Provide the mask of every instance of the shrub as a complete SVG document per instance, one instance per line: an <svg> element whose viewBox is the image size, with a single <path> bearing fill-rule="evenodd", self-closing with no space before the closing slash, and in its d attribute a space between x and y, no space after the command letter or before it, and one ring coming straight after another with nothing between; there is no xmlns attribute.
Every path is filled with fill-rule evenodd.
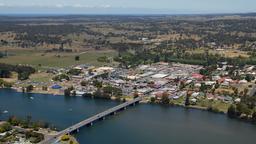
<svg viewBox="0 0 256 144"><path fill-rule="evenodd" d="M8 123L5 123L1 125L0 126L0 133L1 133L11 130L11 126L10 123L6 122Z"/></svg>
<svg viewBox="0 0 256 144"><path fill-rule="evenodd" d="M70 140L70 136L68 135L63 135L61 138L62 141L69 141Z"/></svg>

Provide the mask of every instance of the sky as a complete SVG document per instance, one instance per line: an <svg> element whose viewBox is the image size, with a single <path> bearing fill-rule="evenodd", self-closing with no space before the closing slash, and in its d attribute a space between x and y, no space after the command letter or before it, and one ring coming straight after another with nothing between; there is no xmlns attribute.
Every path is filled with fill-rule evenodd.
<svg viewBox="0 0 256 144"><path fill-rule="evenodd" d="M184 14L207 13L241 13L256 12L256 0L0 0L0 14L17 13L17 14L28 13L39 13L74 14L138 14Z"/></svg>

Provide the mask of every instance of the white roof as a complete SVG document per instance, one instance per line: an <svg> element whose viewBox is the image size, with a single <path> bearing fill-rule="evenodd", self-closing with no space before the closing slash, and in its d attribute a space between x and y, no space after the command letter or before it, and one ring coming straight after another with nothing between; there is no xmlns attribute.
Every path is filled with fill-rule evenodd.
<svg viewBox="0 0 256 144"><path fill-rule="evenodd" d="M194 92L192 95L192 97L196 97L201 93L197 92Z"/></svg>
<svg viewBox="0 0 256 144"><path fill-rule="evenodd" d="M145 73L140 75L140 77L146 77L151 75L155 73L153 72L147 72Z"/></svg>
<svg viewBox="0 0 256 144"><path fill-rule="evenodd" d="M235 99L235 102L241 102L241 100L242 99L239 98Z"/></svg>
<svg viewBox="0 0 256 144"><path fill-rule="evenodd" d="M139 68L139 69L144 70L150 66L148 65L141 65Z"/></svg>
<svg viewBox="0 0 256 144"><path fill-rule="evenodd" d="M138 77L133 75L129 75L131 76L127 76L127 78L132 80L137 79L138 79Z"/></svg>
<svg viewBox="0 0 256 144"><path fill-rule="evenodd" d="M169 75L167 74L156 74L151 77L153 78L163 78Z"/></svg>
<svg viewBox="0 0 256 144"><path fill-rule="evenodd" d="M121 84L119 83L125 83L125 81L120 79L116 80L113 82L117 83Z"/></svg>
<svg viewBox="0 0 256 144"><path fill-rule="evenodd" d="M194 98L192 98L191 100L192 102L196 102L198 101Z"/></svg>
<svg viewBox="0 0 256 144"><path fill-rule="evenodd" d="M247 83L249 81L245 80L240 80L239 83Z"/></svg>
<svg viewBox="0 0 256 144"><path fill-rule="evenodd" d="M212 85L216 83L215 81L206 81L205 84L208 85Z"/></svg>
<svg viewBox="0 0 256 144"><path fill-rule="evenodd" d="M115 69L111 67L110 67L100 67L95 70L100 71L111 71Z"/></svg>

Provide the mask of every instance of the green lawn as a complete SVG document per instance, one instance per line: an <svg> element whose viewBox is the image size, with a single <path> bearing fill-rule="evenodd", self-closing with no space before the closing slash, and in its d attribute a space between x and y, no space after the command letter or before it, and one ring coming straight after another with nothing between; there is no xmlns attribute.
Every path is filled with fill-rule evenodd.
<svg viewBox="0 0 256 144"><path fill-rule="evenodd" d="M76 64L89 64L97 66L106 65L106 63L102 63L97 61L97 58L103 56L108 56L114 57L117 53L113 51L91 51L85 52L81 54L77 53L51 53L43 54L43 52L37 51L29 51L26 50L22 51L15 51L11 52L12 56L5 58L0 59L0 63L17 64L25 64L32 65L37 67L42 64L42 67L65 67L70 66ZM75 57L76 55L80 55L80 59L79 61L75 61Z"/></svg>
<svg viewBox="0 0 256 144"><path fill-rule="evenodd" d="M208 108L207 107L211 105L212 107L217 109L222 112L227 112L228 108L230 105L230 104L222 102L223 101L215 101L204 99L200 100L199 100L196 105L197 106L204 107Z"/></svg>

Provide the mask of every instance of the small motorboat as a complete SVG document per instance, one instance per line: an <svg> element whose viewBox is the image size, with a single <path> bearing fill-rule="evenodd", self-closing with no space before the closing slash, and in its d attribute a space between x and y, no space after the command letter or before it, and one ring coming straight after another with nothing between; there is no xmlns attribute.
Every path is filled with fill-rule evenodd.
<svg viewBox="0 0 256 144"><path fill-rule="evenodd" d="M9 112L6 110L2 112L5 114Z"/></svg>

